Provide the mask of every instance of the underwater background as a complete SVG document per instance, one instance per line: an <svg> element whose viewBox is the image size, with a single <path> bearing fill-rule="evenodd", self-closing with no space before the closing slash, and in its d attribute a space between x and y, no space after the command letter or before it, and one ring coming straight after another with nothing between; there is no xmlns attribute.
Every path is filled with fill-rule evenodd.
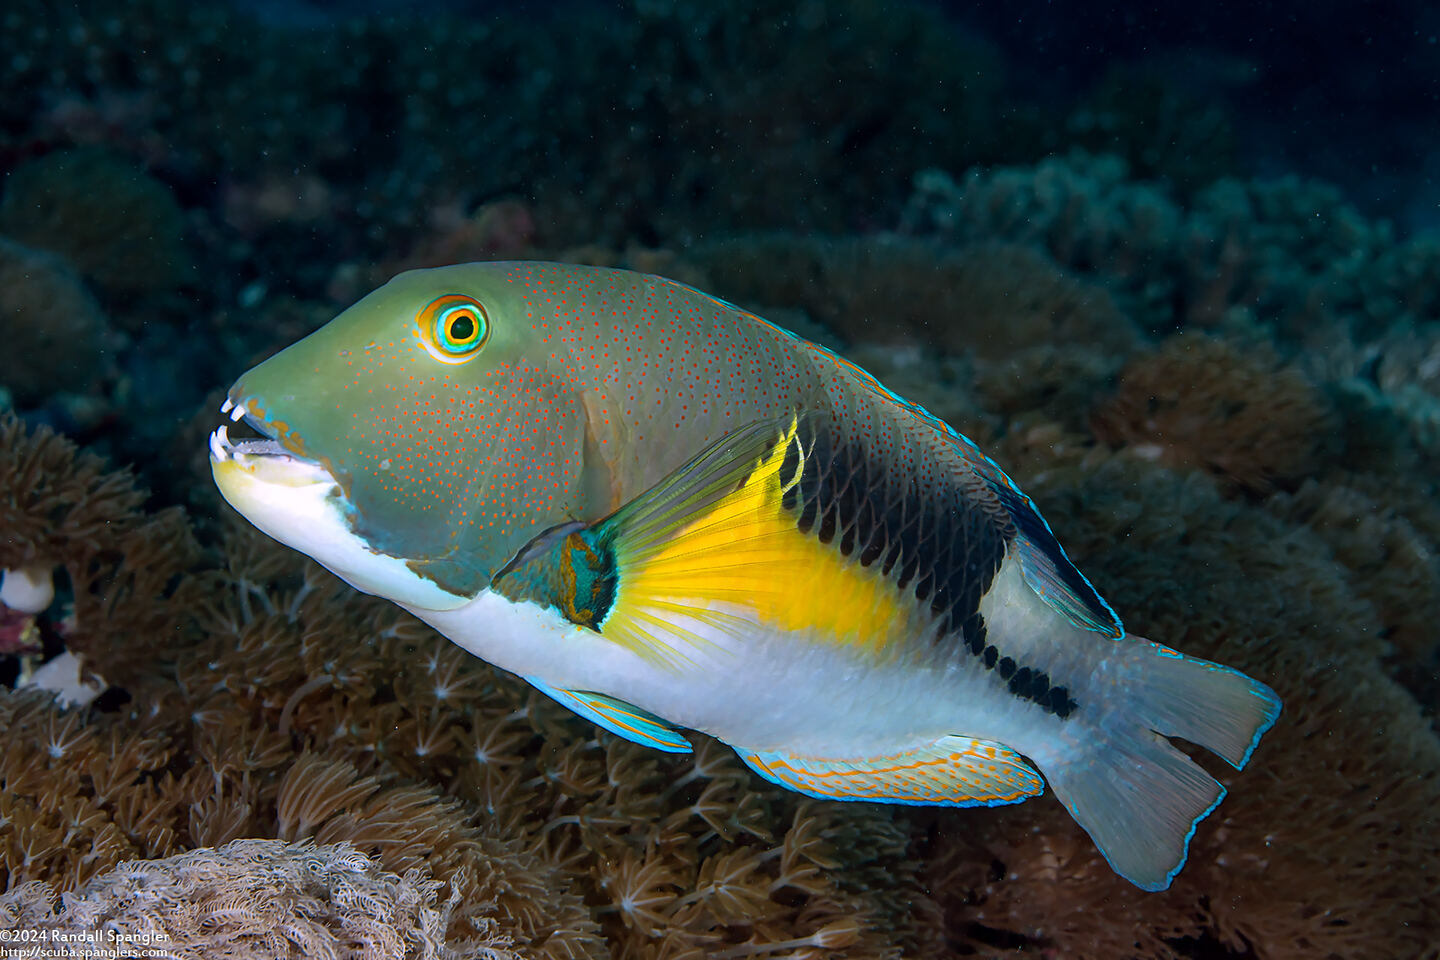
<svg viewBox="0 0 1440 960"><path fill-rule="evenodd" d="M618 3L224 3L7 1L0 13L0 606L0 929L167 931L166 957L744 958L749 957L1403 958L1440 956L1440 504L1440 7L1420 1L1152 7L1029 0L983 6L867 0L628 0ZM1286 710L1243 774L1209 765L1231 793L1195 835L1188 864L1169 891L1145 894L1116 876L1052 796L998 810L934 810L812 801L764 783L714 740L677 759L616 739L256 532L219 501L204 445L229 382L404 268L510 257L556 259L654 271L724 297L836 350L976 440L1040 505L1069 553L1139 634L1241 669L1277 689Z"/></svg>

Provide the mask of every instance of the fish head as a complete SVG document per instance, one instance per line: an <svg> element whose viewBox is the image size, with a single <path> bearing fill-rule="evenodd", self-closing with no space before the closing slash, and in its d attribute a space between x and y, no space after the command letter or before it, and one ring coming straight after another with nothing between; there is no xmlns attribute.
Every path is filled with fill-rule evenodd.
<svg viewBox="0 0 1440 960"><path fill-rule="evenodd" d="M512 281L516 265L484 263L405 272L350 307L328 324L245 373L231 387L222 411L230 420L210 436L212 473L224 499L268 535L313 557L357 588L420 609L448 609L462 605L489 585L490 578L535 535L584 509L585 411L579 396L530 316L533 307ZM243 423L260 434L256 439L236 439Z"/></svg>

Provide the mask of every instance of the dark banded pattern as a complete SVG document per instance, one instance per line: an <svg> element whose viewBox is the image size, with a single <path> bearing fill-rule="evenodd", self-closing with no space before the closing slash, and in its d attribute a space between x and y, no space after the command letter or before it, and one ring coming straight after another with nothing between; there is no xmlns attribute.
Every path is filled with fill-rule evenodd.
<svg viewBox="0 0 1440 960"><path fill-rule="evenodd" d="M797 517L798 528L868 567L875 567L901 591L928 605L938 622L937 638L957 636L963 623L977 612L981 596L988 590L1004 559L1007 543L993 519L952 491L926 493L909 478L888 470L855 441L834 442L826 430L815 428L813 421L803 421L796 438L806 457L803 474L785 495L782 505ZM796 443L787 448L780 475L791 479L800 461Z"/></svg>
<svg viewBox="0 0 1440 960"><path fill-rule="evenodd" d="M1078 705L1070 696L1066 687L1054 685L1047 673L1035 668L1020 666L1010 657L1002 655L996 646L987 642L986 627L983 617L976 611L962 626L963 639L969 651L976 656L987 671L996 671L1014 696L1033 702L1044 710L1062 719L1067 718Z"/></svg>
<svg viewBox="0 0 1440 960"><path fill-rule="evenodd" d="M804 450L804 472L785 494L781 505L795 516L798 528L868 567L875 567L901 591L928 605L936 620L934 641L958 643L984 670L996 672L1012 694L1064 719L1077 707L1065 686L1054 685L1044 670L1018 664L987 641L985 624L978 607L998 573L1015 527L997 520L998 503L989 512L957 487L924 492L911 476L897 476L854 440L835 441L829 430L816 426L816 418L802 418L796 440L787 447L779 476L793 479Z"/></svg>

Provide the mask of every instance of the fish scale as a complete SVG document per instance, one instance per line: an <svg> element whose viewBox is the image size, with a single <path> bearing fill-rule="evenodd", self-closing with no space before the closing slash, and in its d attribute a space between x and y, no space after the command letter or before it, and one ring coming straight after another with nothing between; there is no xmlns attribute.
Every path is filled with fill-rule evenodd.
<svg viewBox="0 0 1440 960"><path fill-rule="evenodd" d="M233 445L222 427L210 439L213 474L227 500L269 534L308 553L359 589L395 600L453 640L617 735L669 752L687 752L686 727L727 741L761 778L818 798L964 806L1020 802L1050 786L1118 872L1146 890L1165 889L1182 866L1194 829L1225 795L1219 782L1166 738L1184 738L1242 767L1281 709L1272 691L1240 673L1134 636L1067 556L1032 500L972 442L845 359L724 301L659 277L594 267L526 262L463 265L402 274L314 334L241 376L226 399L272 441Z"/></svg>

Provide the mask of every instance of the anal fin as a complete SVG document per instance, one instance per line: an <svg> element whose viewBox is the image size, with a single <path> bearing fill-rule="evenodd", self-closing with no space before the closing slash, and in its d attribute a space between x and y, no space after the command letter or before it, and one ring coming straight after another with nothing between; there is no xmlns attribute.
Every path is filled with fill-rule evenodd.
<svg viewBox="0 0 1440 960"><path fill-rule="evenodd" d="M805 795L823 799L966 807L1017 803L1044 792L1044 780L1019 755L1001 743L966 737L946 736L928 745L885 756L856 759L829 759L801 756L781 751L737 751L743 760L765 779Z"/></svg>
<svg viewBox="0 0 1440 960"><path fill-rule="evenodd" d="M539 678L531 676L523 678L540 691L578 714L620 737L645 746L671 753L689 753L692 749L691 744L660 718L624 701L595 692L570 690L551 686Z"/></svg>

